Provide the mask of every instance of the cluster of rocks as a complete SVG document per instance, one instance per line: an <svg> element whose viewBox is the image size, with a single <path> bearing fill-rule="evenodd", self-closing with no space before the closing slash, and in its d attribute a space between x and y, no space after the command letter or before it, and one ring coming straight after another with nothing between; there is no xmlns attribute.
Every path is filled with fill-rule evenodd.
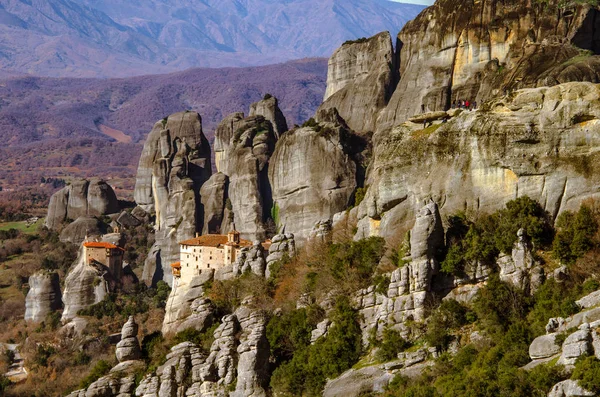
<svg viewBox="0 0 600 397"><path fill-rule="evenodd" d="M59 275L55 272L45 271L41 271L30 276L28 281L29 287L25 302L25 321L38 323L44 321L49 314L62 308L62 302Z"/></svg>
<svg viewBox="0 0 600 397"><path fill-rule="evenodd" d="M193 278L188 282L181 282L174 284L166 304L165 313L162 330L164 334L176 333L189 328L203 330L209 327L214 322L214 308L204 295L204 285L213 280L228 280L239 276L247 272L251 272L261 277L270 278L272 266L286 256L292 258L295 254L295 241L293 233L273 236L272 243L267 252L263 245L257 242L252 246L243 248L233 265L223 267L215 271L214 269L208 270Z"/></svg>
<svg viewBox="0 0 600 397"><path fill-rule="evenodd" d="M67 396L68 397L130 397L134 395L136 384L136 372L145 368L145 363L139 360L141 357L141 352L138 337L137 339L138 326L132 315L123 327L121 334L121 340L118 344L116 350L116 356L119 363L111 369L108 375L101 377L90 385L87 389L77 390ZM164 396L177 396L174 394L164 394Z"/></svg>
<svg viewBox="0 0 600 397"><path fill-rule="evenodd" d="M214 332L214 340L208 353L189 341L173 347L167 357L167 361L152 374L146 375L135 391L135 395L139 397L163 396L167 397L204 395L254 396L267 396L266 389L268 378L269 345L266 336L267 316L242 304L233 314L223 317L220 325Z"/></svg>

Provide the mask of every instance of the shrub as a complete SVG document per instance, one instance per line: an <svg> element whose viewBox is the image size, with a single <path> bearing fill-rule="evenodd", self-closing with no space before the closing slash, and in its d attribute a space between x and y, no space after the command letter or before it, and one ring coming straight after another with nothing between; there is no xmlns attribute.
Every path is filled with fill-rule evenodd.
<svg viewBox="0 0 600 397"><path fill-rule="evenodd" d="M382 340L377 351L376 356L377 360L381 362L385 362L393 360L397 358L398 354L408 348L410 345L400 334L397 330L389 329L384 329L383 334Z"/></svg>
<svg viewBox="0 0 600 397"><path fill-rule="evenodd" d="M360 187L359 189L358 187L355 193L355 200L354 206L356 207L360 205L364 199L366 195L368 188L366 187Z"/></svg>
<svg viewBox="0 0 600 397"><path fill-rule="evenodd" d="M581 358L577 362L571 378L578 380L581 387L597 394L600 393L600 361L594 356Z"/></svg>
<svg viewBox="0 0 600 397"><path fill-rule="evenodd" d="M582 205L577 213L569 212L563 212L558 218L556 224L558 231L552 245L554 256L558 259L567 264L573 264L576 259L580 258L595 246L594 237L598 229L598 224L592 211L589 207Z"/></svg>
<svg viewBox="0 0 600 397"><path fill-rule="evenodd" d="M341 298L337 303L335 309L332 313L331 319L334 324L330 329L327 336L321 338L313 344L296 352L291 360L279 366L273 373L271 380L271 384L274 394L285 394L315 396L320 395L327 378L335 378L356 363L360 357L362 344L360 326L357 320L357 313L351 306L347 298Z"/></svg>
<svg viewBox="0 0 600 397"><path fill-rule="evenodd" d="M80 381L79 387L82 389L86 388L101 377L109 373L112 366L109 362L102 360L98 360L89 373L85 378Z"/></svg>

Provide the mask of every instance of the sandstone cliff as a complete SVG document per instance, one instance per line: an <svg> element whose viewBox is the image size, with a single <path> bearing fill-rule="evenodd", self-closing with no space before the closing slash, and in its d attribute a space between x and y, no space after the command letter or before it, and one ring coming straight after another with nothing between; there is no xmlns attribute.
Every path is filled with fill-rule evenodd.
<svg viewBox="0 0 600 397"><path fill-rule="evenodd" d="M355 190L358 185L357 178L359 166L354 157L363 149L361 141L341 126L331 123L324 123L316 126L296 129L284 134L278 143L271 159L269 174L273 195L274 219L280 231L294 234L299 242L306 240L317 223L331 220L334 214L344 210L351 204Z"/></svg>
<svg viewBox="0 0 600 397"><path fill-rule="evenodd" d="M265 96L265 98L258 102L251 104L250 109L249 116L262 116L272 124L275 135L277 140L285 132L288 130L287 122L283 114L278 105L278 99L272 96Z"/></svg>
<svg viewBox="0 0 600 397"><path fill-rule="evenodd" d="M397 80L396 63L391 38L389 32L385 32L368 39L363 39L346 43L335 52L329 60L327 84L327 88L321 110L335 108L341 113L350 127L357 131L374 131L376 127L377 115L387 104L394 90Z"/></svg>
<svg viewBox="0 0 600 397"><path fill-rule="evenodd" d="M501 207L509 200L526 195L540 202L554 218L562 211L577 209L584 198L597 197L598 184L596 160L599 144L600 90L597 85L589 83L567 83L548 88L524 89L491 102L476 112L463 112L446 123L435 124L424 130L422 125L409 122L396 126L393 130L377 133L374 138L374 156L366 184L370 187L358 211L359 226L357 238L374 234L390 237L411 226L407 222L422 200L431 198L440 203L442 214L450 214L460 210L491 212Z"/></svg>
<svg viewBox="0 0 600 397"><path fill-rule="evenodd" d="M27 294L25 304L25 321L40 322L45 321L48 315L54 311L60 309L62 305L60 285L58 273L53 272L41 271L29 277L28 283L30 288Z"/></svg>
<svg viewBox="0 0 600 397"><path fill-rule="evenodd" d="M112 188L104 181L100 179L94 179L90 180L75 180L69 185L52 195L48 209L48 213L45 224L50 229L55 229L61 224L68 220L73 221L80 217L92 217L118 213L120 209L117 198Z"/></svg>
<svg viewBox="0 0 600 397"><path fill-rule="evenodd" d="M178 242L192 237L202 230L203 217L199 192L202 184L210 178L212 171L210 160L210 146L202 130L202 122L199 114L192 112L181 112L157 122L146 140L139 164L134 195L136 202L148 212L156 213L156 241L146 261L143 278L145 282L150 284L162 279L171 284L172 280L170 265L178 259L179 253Z"/></svg>

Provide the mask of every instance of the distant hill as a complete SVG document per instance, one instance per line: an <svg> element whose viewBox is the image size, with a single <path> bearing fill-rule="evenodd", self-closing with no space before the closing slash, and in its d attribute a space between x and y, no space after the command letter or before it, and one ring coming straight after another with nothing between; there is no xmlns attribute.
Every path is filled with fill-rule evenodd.
<svg viewBox="0 0 600 397"><path fill-rule="evenodd" d="M131 188L142 144L154 123L169 114L187 109L197 111L202 115L205 134L212 140L215 126L228 114L237 111L247 112L250 104L261 99L266 92L279 98L281 107L290 125L302 122L311 116L322 101L326 85L327 59L306 59L273 65L244 68L194 69L178 73L117 79L81 79L26 77L17 77L0 80L0 138L3 144L0 150L0 185L9 188L37 184L41 178L71 175L117 178L125 191Z"/></svg>
<svg viewBox="0 0 600 397"><path fill-rule="evenodd" d="M294 59L318 56L327 57L344 41L372 35L388 29L394 36L406 22L413 18L425 7L382 0L133 0L48 0L40 1L0 0L0 69L35 75L59 77L116 77L173 72L193 67L213 67L262 65Z"/></svg>

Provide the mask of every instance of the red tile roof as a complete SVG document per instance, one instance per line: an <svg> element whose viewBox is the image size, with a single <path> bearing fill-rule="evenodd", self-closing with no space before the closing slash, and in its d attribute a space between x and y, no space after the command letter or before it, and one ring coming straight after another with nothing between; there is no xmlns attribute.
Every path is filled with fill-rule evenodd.
<svg viewBox="0 0 600 397"><path fill-rule="evenodd" d="M201 236L195 238L180 242L180 245L198 246L211 247L217 247L228 244L228 237L225 235L218 235L210 234ZM240 243L239 246L244 247L248 246L252 246L252 244L249 240L240 239Z"/></svg>
<svg viewBox="0 0 600 397"><path fill-rule="evenodd" d="M173 268L181 268L181 263L179 262L175 262L177 263L172 263L170 266Z"/></svg>
<svg viewBox="0 0 600 397"><path fill-rule="evenodd" d="M84 247L93 248L94 248L117 249L123 251L124 251L124 249L113 244L105 242L84 242Z"/></svg>

